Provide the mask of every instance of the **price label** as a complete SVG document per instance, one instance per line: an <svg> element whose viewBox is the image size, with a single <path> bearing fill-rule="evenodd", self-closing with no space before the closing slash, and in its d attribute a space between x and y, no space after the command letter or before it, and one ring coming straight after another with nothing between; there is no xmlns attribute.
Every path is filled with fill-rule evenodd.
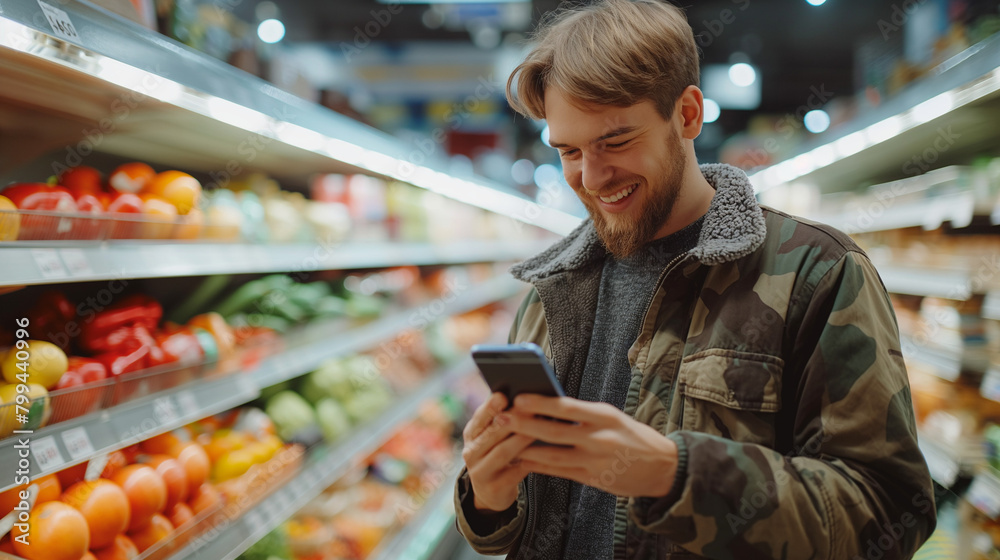
<svg viewBox="0 0 1000 560"><path fill-rule="evenodd" d="M153 410L154 416L159 423L164 424L172 424L178 422L180 417L172 399L168 395L154 400L153 405Z"/></svg>
<svg viewBox="0 0 1000 560"><path fill-rule="evenodd" d="M75 277L82 276L93 276L94 272L89 263L83 250L79 249L64 249L60 251L60 255L70 275Z"/></svg>
<svg viewBox="0 0 1000 560"><path fill-rule="evenodd" d="M995 519L1000 513L1000 481L990 474L986 473L980 473L973 480L967 492L967 498L971 504L981 511L991 519Z"/></svg>
<svg viewBox="0 0 1000 560"><path fill-rule="evenodd" d="M47 436L36 440L31 445L31 453L35 461L41 472L51 472L66 463L53 436Z"/></svg>
<svg viewBox="0 0 1000 560"><path fill-rule="evenodd" d="M56 250L54 249L32 249L32 255L40 273L45 278L66 278L68 274Z"/></svg>
<svg viewBox="0 0 1000 560"><path fill-rule="evenodd" d="M110 458L109 454L105 453L91 459L88 463L85 474L85 480L91 481L100 478Z"/></svg>
<svg viewBox="0 0 1000 560"><path fill-rule="evenodd" d="M38 3L41 8L53 31L56 35L66 40L76 42L80 42L80 37L78 33L66 12L39 0Z"/></svg>
<svg viewBox="0 0 1000 560"><path fill-rule="evenodd" d="M64 431L61 436L71 459L75 461L85 457L89 457L96 452L84 427L81 426Z"/></svg>
<svg viewBox="0 0 1000 560"><path fill-rule="evenodd" d="M178 404L181 412L184 415L189 414L200 409L196 398L190 390L184 390L177 393L176 398Z"/></svg>

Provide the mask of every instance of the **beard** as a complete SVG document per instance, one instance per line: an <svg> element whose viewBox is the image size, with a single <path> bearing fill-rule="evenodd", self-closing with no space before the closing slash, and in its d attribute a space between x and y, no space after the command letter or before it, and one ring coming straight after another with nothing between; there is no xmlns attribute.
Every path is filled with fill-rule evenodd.
<svg viewBox="0 0 1000 560"><path fill-rule="evenodd" d="M679 194L686 165L686 156L679 135L674 133L672 145L667 153L679 154L679 158L666 164L658 176L653 179L656 183L651 183L639 176L635 176L617 180L614 189L602 188L599 192L614 192L629 185L638 183L637 194L642 192L646 199L643 207L634 210L639 213L635 219L629 213L608 215L602 211L595 197L588 195L580 197L594 223L597 234L607 251L619 260L634 254L642 247L651 241L663 225L669 219Z"/></svg>

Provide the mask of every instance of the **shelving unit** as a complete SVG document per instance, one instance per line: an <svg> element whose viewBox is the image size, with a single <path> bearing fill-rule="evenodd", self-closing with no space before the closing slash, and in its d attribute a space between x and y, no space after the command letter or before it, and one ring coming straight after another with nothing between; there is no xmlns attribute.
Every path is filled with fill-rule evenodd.
<svg viewBox="0 0 1000 560"><path fill-rule="evenodd" d="M288 484L276 489L258 505L236 519L227 519L224 526L205 529L215 538L207 539L195 538L188 546L171 556L169 560L233 560L251 545L299 510L310 500L346 473L356 461L378 448L400 424L414 417L422 403L441 394L458 378L474 370L471 358L466 358L436 375L418 389L402 397L390 406L383 415L356 430L343 442L318 448L312 451L300 473Z"/></svg>
<svg viewBox="0 0 1000 560"><path fill-rule="evenodd" d="M33 159L52 149L86 140L105 153L214 174L230 168L251 168L290 183L303 184L314 173L361 173L402 181L520 221L566 235L582 218L537 204L512 189L479 177L452 173L439 150L421 150L343 116L307 102L213 58L84 2L59 4L76 32L68 34L52 30L36 0L6 0L0 13L0 111L13 137L20 131L51 125L51 144L33 152L23 145L8 146L14 159ZM97 140L87 140L86 131L101 133ZM503 84L488 84L499 92Z"/></svg>
<svg viewBox="0 0 1000 560"><path fill-rule="evenodd" d="M119 243L113 244L69 246L35 243L28 247L21 243L0 246L4 259L4 269L0 274L0 286L11 286L68 282L211 275L218 274L377 268L405 265L440 265L521 260L540 251L546 245L535 242L491 242L458 242L446 244L411 243L341 243L330 246L311 244L284 245Z"/></svg>

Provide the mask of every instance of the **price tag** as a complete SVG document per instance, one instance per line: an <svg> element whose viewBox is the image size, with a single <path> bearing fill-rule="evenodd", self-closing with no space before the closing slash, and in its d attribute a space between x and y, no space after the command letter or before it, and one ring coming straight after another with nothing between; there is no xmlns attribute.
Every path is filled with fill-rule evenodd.
<svg viewBox="0 0 1000 560"><path fill-rule="evenodd" d="M178 422L179 416L176 408L170 396L164 396L153 401L153 410L154 416L159 423L164 424L172 424Z"/></svg>
<svg viewBox="0 0 1000 560"><path fill-rule="evenodd" d="M61 454L54 436L47 436L38 439L31 443L31 453L35 461L41 472L50 472L65 464L65 460Z"/></svg>
<svg viewBox="0 0 1000 560"><path fill-rule="evenodd" d="M990 518L995 519L1000 513L1000 481L990 474L986 473L981 473L973 479L966 496L970 503Z"/></svg>
<svg viewBox="0 0 1000 560"><path fill-rule="evenodd" d="M85 474L85 480L91 481L100 478L110 458L109 454L105 453L91 459L88 463Z"/></svg>
<svg viewBox="0 0 1000 560"><path fill-rule="evenodd" d="M33 249L32 254L39 271L44 278L66 278L68 274L59 257L58 252L54 249Z"/></svg>
<svg viewBox="0 0 1000 560"><path fill-rule="evenodd" d="M75 461L85 457L89 457L96 452L90 440L85 428L81 426L64 431L61 436L64 444L68 451L71 459Z"/></svg>
<svg viewBox="0 0 1000 560"><path fill-rule="evenodd" d="M70 275L75 277L82 276L93 276L94 272L89 263L83 250L79 249L63 249L59 251L63 262L66 266Z"/></svg>
<svg viewBox="0 0 1000 560"><path fill-rule="evenodd" d="M199 406L196 398L190 390L184 390L177 393L176 398L179 407L182 415L186 415L198 410Z"/></svg>
<svg viewBox="0 0 1000 560"><path fill-rule="evenodd" d="M66 12L39 0L38 2L55 35L69 41L80 42L80 37Z"/></svg>

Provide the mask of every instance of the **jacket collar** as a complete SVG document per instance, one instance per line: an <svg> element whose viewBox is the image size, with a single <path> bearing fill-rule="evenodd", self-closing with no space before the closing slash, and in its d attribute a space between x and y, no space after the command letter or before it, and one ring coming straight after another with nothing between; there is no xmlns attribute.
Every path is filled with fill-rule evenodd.
<svg viewBox="0 0 1000 560"><path fill-rule="evenodd" d="M697 245L688 253L706 265L717 265L743 257L753 252L764 242L766 226L762 210L756 200L753 189L745 173L738 168L724 164L702 164L700 168L707 181L717 190L707 212ZM534 282L559 273L580 269L596 262L602 262L607 254L597 234L592 220L588 218L571 233L541 253L514 266L510 270L514 277L524 282Z"/></svg>

